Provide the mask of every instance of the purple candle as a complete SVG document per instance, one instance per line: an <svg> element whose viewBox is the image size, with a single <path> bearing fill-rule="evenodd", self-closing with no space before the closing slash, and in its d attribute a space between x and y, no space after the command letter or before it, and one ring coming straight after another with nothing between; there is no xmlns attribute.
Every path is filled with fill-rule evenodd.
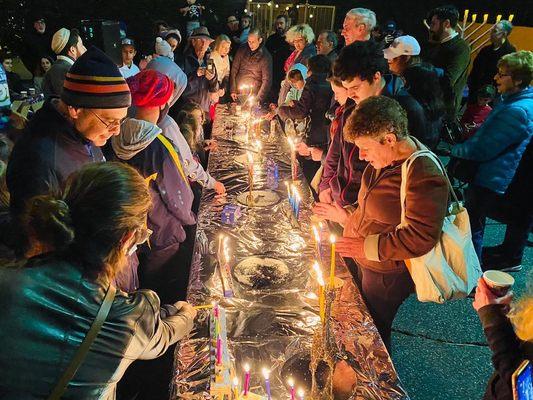
<svg viewBox="0 0 533 400"><path fill-rule="evenodd" d="M271 392L269 376L270 376L270 372L267 368L263 368L262 372L265 380L265 388L268 400L271 400Z"/></svg>

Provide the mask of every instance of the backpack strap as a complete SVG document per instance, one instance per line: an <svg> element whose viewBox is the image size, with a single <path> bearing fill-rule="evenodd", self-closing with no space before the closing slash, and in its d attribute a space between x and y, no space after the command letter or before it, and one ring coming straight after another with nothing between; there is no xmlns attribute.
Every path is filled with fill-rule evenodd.
<svg viewBox="0 0 533 400"><path fill-rule="evenodd" d="M160 133L157 137L162 143L168 151L170 154L178 170L183 179L189 187L190 187L188 178L184 172L180 159L175 149L168 139Z"/></svg>

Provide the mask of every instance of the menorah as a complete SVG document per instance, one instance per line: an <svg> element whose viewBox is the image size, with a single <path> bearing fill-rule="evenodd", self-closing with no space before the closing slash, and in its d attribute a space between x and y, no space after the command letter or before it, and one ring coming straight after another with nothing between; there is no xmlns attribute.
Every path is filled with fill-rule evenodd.
<svg viewBox="0 0 533 400"><path fill-rule="evenodd" d="M464 12L462 23L459 23L457 27L462 38L468 42L471 48L471 54L476 52L486 44L488 43L491 30L501 21L503 15L498 14L494 23L489 29L479 32L482 27L488 25L489 14L483 14L483 20L477 27L470 32L466 33L476 22L478 15L476 12L471 15L471 20L469 23L469 11L467 8ZM514 14L510 14L507 20L511 23L514 18ZM425 18L423 22L427 29L429 30L430 26ZM474 45L482 39L485 38L475 48Z"/></svg>

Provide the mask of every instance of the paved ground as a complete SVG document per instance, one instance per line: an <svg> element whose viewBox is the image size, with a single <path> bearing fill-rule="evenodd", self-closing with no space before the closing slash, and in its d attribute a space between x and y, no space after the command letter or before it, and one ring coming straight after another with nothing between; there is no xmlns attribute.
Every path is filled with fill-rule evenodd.
<svg viewBox="0 0 533 400"><path fill-rule="evenodd" d="M413 400L476 400L481 399L492 370L489 351L477 315L471 305L471 299L457 301L442 305L423 303L418 302L414 295L402 306L396 319L394 326L392 358L406 390ZM518 295L524 291L527 280L533 282L533 248L526 249L522 272L513 274L517 283L514 291ZM491 220L485 234L485 245L498 245L504 237L505 227Z"/></svg>

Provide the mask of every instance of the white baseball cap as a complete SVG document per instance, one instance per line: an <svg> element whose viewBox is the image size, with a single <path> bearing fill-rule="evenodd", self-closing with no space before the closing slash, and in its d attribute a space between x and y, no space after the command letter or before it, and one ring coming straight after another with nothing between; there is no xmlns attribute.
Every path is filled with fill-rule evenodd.
<svg viewBox="0 0 533 400"><path fill-rule="evenodd" d="M402 55L408 55L415 56L419 55L421 50L420 46L418 42L414 37L407 35L403 36L400 36L395 39L388 48L384 49L384 56L388 61Z"/></svg>

